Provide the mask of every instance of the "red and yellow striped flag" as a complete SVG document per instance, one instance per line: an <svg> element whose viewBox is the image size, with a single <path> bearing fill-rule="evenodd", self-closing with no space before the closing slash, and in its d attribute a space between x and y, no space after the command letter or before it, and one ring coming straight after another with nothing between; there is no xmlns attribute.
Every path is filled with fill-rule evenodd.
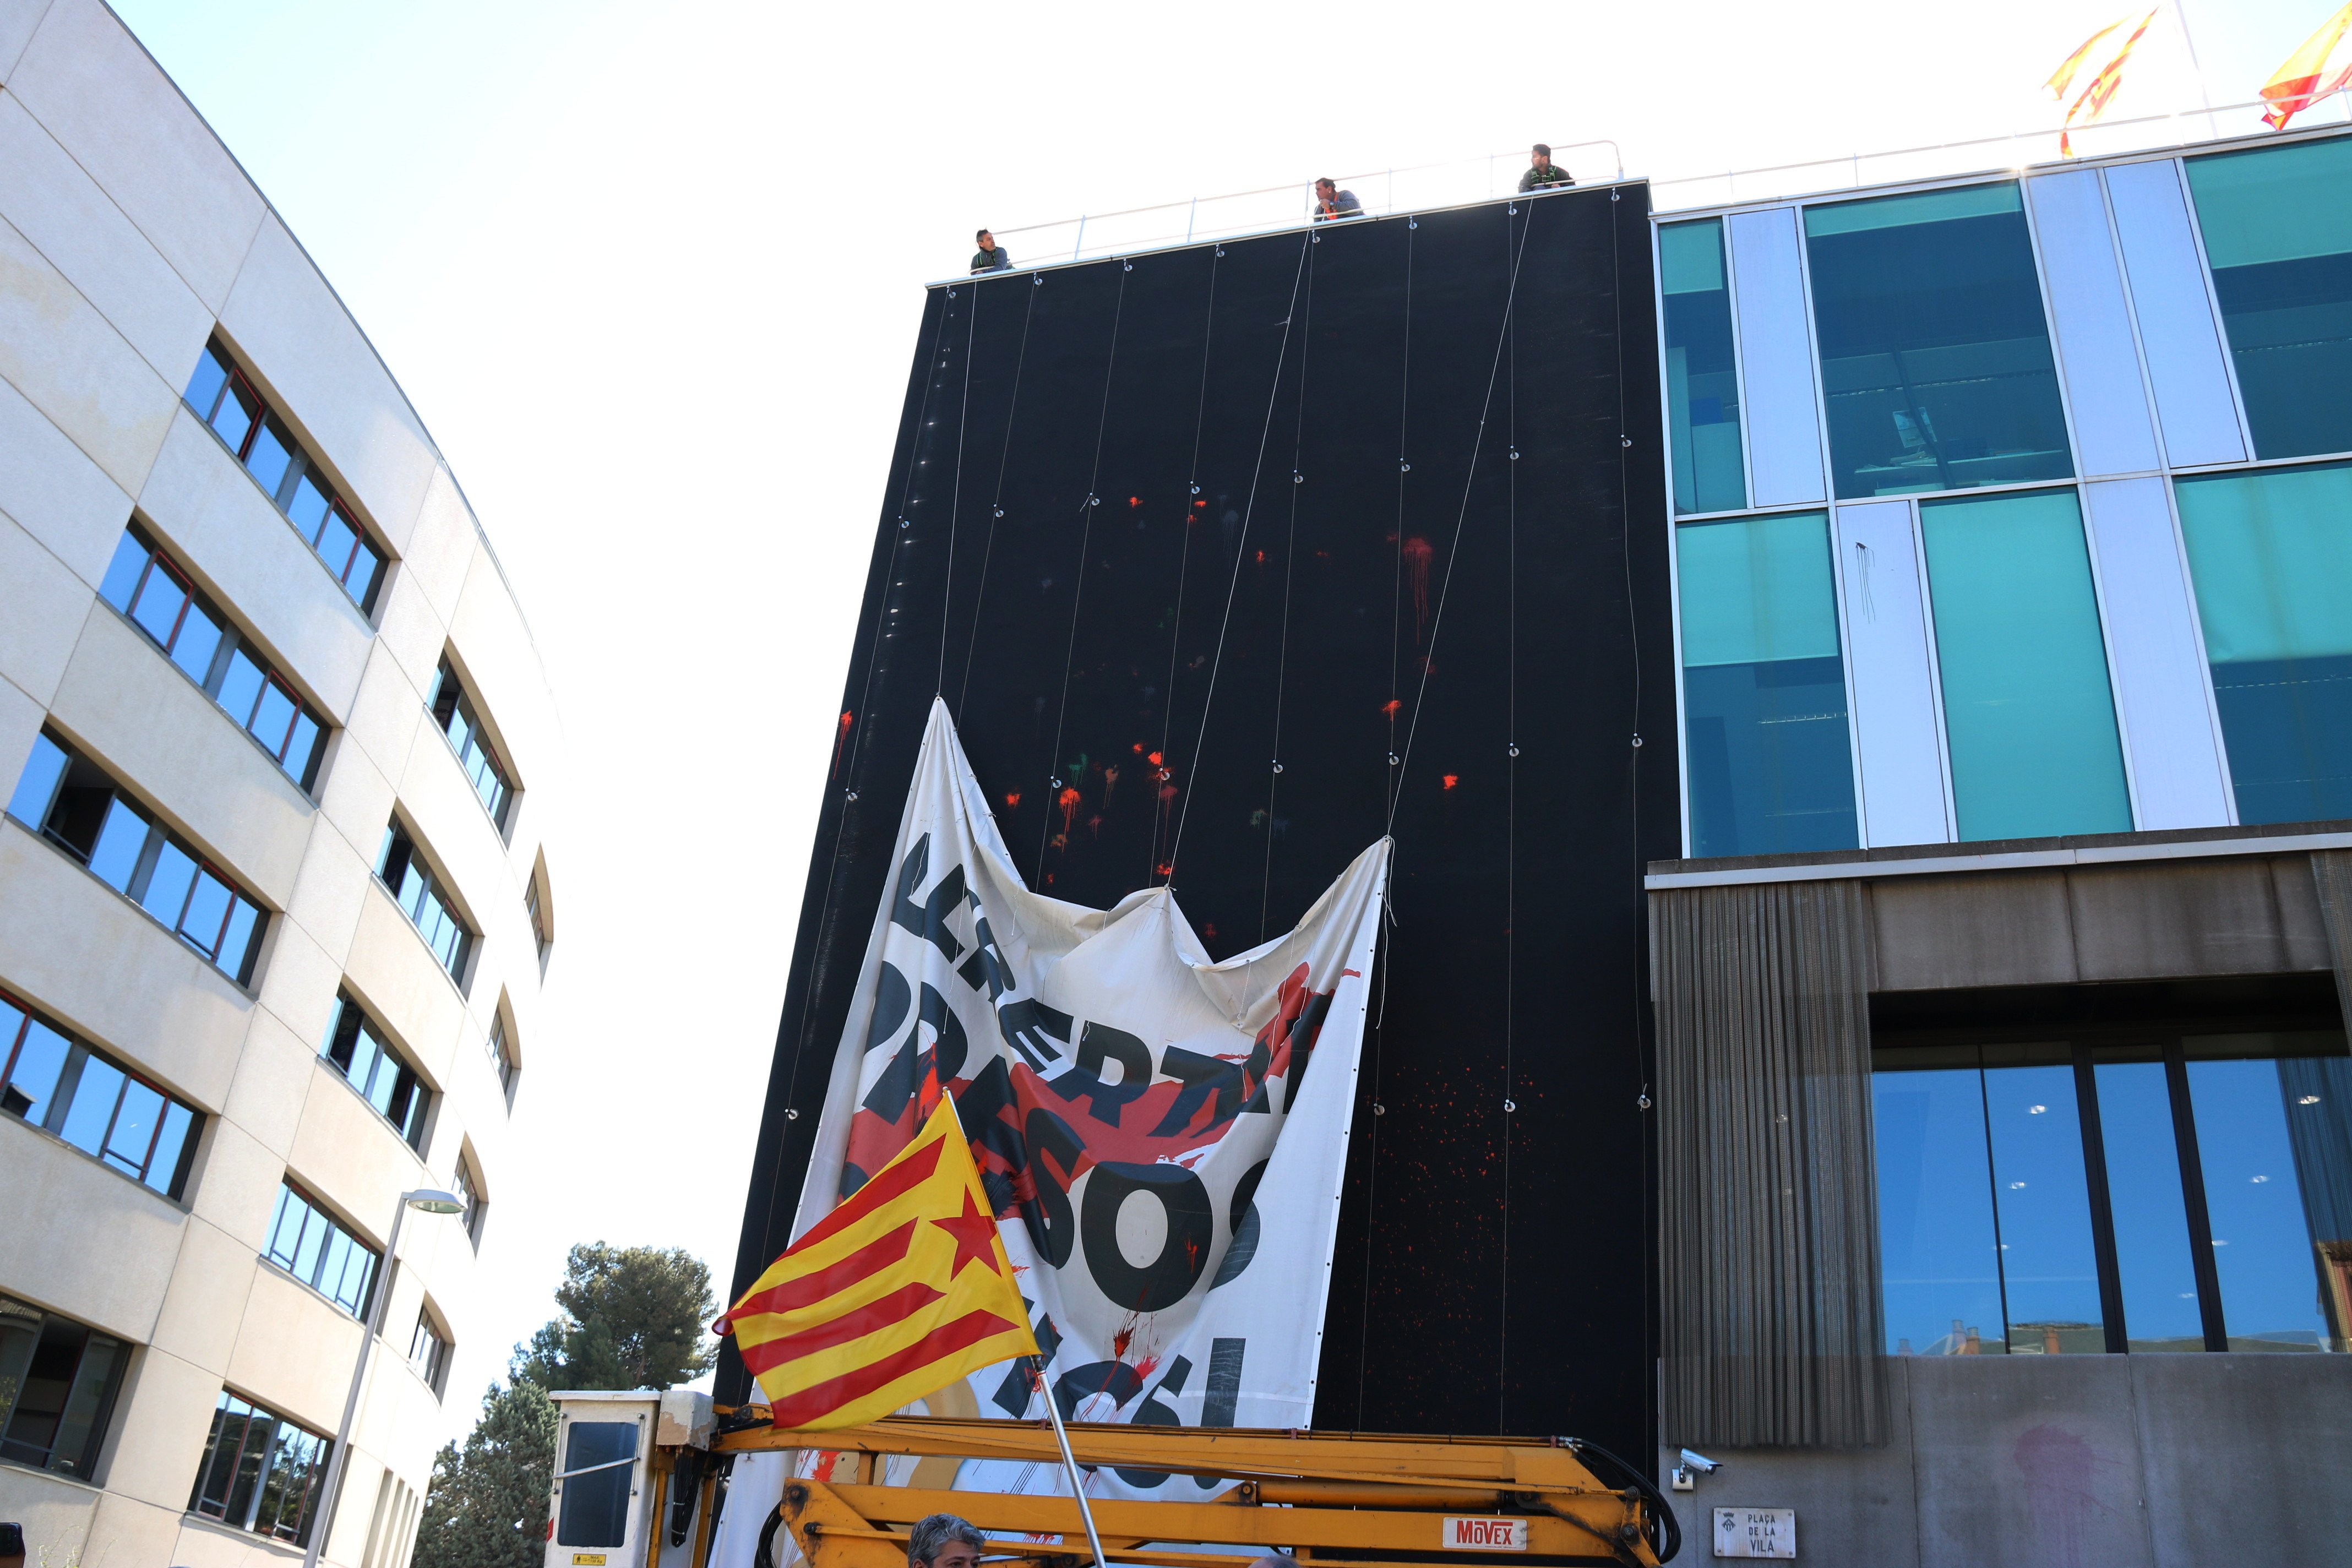
<svg viewBox="0 0 2352 1568"><path fill-rule="evenodd" d="M2352 29L2352 4L2347 4L2300 46L2260 90L2260 96L2271 104L2262 119L2274 129L2283 129L2293 116L2343 88L2352 79L2352 46L2347 46L2347 29Z"/></svg>
<svg viewBox="0 0 2352 1568"><path fill-rule="evenodd" d="M2085 125L2098 121L2121 86L2123 70L2133 51L2154 20L2158 10L2152 7L2069 109L2060 138L2061 156L2072 157L2071 128L2079 115ZM2069 84L2086 58L2091 58L2094 48L2123 25L2120 20L2089 39L2047 84L2061 96L2065 89L2062 80Z"/></svg>
<svg viewBox="0 0 2352 1568"><path fill-rule="evenodd" d="M733 1335L742 1358L771 1402L776 1428L819 1431L855 1426L889 1414L988 1365L1038 1351L1021 1296L951 1099L942 1096L916 1139L785 1251L713 1328Z"/></svg>

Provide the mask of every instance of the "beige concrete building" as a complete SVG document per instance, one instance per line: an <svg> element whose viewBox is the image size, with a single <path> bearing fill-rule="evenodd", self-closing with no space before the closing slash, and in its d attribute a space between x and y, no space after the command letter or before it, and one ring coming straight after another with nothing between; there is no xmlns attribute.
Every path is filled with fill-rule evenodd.
<svg viewBox="0 0 2352 1568"><path fill-rule="evenodd" d="M97 0L0 0L0 1521L22 1521L34 1563L201 1568L295 1559L322 1520L326 1560L360 1568L406 1563L435 1448L454 1426L441 1407L450 1348L470 1332L480 1248L493 1237L518 1078L535 1051L553 921L546 840L559 737L546 678L521 612L453 474L372 346L260 191L121 22ZM370 1310L383 1325L334 1507L321 1481ZM404 1192L452 1190L472 1205L457 1218L410 1214L396 1259L382 1258Z"/></svg>

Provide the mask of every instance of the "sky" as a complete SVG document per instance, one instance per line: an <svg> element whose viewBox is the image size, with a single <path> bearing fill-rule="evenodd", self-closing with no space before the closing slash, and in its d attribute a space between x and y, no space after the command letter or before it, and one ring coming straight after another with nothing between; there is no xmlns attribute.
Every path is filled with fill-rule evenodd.
<svg viewBox="0 0 2352 1568"><path fill-rule="evenodd" d="M550 1005L518 1097L516 1131L485 1236L484 1289L449 1380L449 1434L461 1436L514 1344L549 1318L565 1250L576 1240L685 1247L727 1284L862 583L928 281L962 269L974 227L1019 226L1310 177L1613 137L1631 173L1669 176L2000 135L2054 121L2041 83L2084 38L2117 18L2117 0L1986 0L1967 8L1834 3L1619 5L1153 3L866 5L589 0L115 0L117 9L256 179L370 335L458 475L522 600L564 719ZM2183 0L2211 103L2242 102L2332 9L2331 0ZM2179 16L2167 9L2144 39L2111 118L2197 108Z"/></svg>

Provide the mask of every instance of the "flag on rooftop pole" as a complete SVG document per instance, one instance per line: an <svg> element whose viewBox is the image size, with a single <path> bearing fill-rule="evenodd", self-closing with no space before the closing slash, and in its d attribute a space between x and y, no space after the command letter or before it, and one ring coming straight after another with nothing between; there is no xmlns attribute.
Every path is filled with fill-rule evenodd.
<svg viewBox="0 0 2352 1568"><path fill-rule="evenodd" d="M776 1260L713 1327L719 1334L732 1333L746 1366L768 1395L777 1429L828 1430L877 1419L990 1365L1039 1351L952 1099L939 1092L935 1079L924 1085L928 1116L917 1136Z"/></svg>
<svg viewBox="0 0 2352 1568"><path fill-rule="evenodd" d="M2271 104L2262 119L2273 129L2284 129L2292 117L2346 87L2352 79L2352 40L2347 37L2352 27L2352 4L2348 4L2320 26L2294 52L2260 90L2260 96Z"/></svg>
<svg viewBox="0 0 2352 1568"><path fill-rule="evenodd" d="M2158 9L2151 8L2069 108L2060 139L2061 156L2072 157L2071 128L2079 116L2085 125L2098 121L2120 87L2123 70L2132 52L2154 21ZM2121 19L2091 38L2068 59L2047 85L2062 98L2086 58L2095 58L2098 45L2124 25Z"/></svg>
<svg viewBox="0 0 2352 1568"><path fill-rule="evenodd" d="M2044 84L2053 100L2064 100L2076 75L2101 43L2124 26L2128 16L2119 18L2094 34L2072 53Z"/></svg>

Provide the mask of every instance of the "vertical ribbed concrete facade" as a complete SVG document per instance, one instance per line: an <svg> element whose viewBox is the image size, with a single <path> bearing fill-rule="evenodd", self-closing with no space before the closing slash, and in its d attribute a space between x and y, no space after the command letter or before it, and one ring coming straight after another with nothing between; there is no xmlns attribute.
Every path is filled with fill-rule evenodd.
<svg viewBox="0 0 2352 1568"><path fill-rule="evenodd" d="M33 1562L200 1567L295 1559L322 1521L326 1561L364 1568L405 1564L446 1415L450 1352L474 1334L481 1247L497 1245L519 1083L544 1044L539 1023L555 915L546 832L560 792L556 712L525 618L454 476L374 350L263 195L121 23L97 0L0 0L0 791L9 801L0 829L0 1519L23 1521ZM331 1516L321 1480L370 1313L382 1324ZM452 1192L466 1214L409 1213L395 1259L383 1258L404 1193Z"/></svg>

